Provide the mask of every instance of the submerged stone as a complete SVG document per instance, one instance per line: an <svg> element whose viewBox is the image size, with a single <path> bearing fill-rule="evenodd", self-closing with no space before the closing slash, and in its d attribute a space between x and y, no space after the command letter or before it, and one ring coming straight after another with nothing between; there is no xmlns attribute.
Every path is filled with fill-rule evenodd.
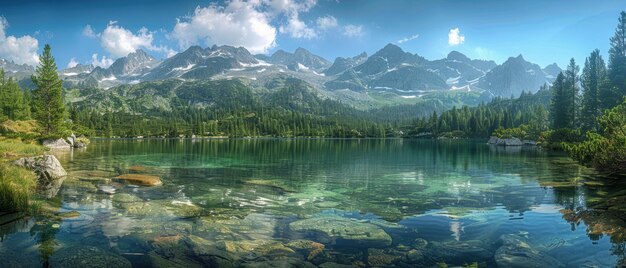
<svg viewBox="0 0 626 268"><path fill-rule="evenodd" d="M322 216L313 218L296 221L289 224L291 230L300 232L307 231L320 232L332 238L337 238L347 240L352 243L372 245L391 245L392 239L383 229L376 225L357 221L352 219L336 216Z"/></svg>
<svg viewBox="0 0 626 268"><path fill-rule="evenodd" d="M156 176L139 174L123 174L113 178L116 179L126 181L132 184L135 184L143 186L157 186L162 185L162 182L160 178Z"/></svg>
<svg viewBox="0 0 626 268"><path fill-rule="evenodd" d="M99 248L91 246L73 246L75 247L64 248L54 253L50 258L50 267L131 267L131 263L126 259L121 256Z"/></svg>
<svg viewBox="0 0 626 268"><path fill-rule="evenodd" d="M505 267L509 268L524 267L538 268L543 267L566 267L561 262L539 251L534 249L526 242L524 238L516 235L508 234L500 237L501 246L497 250L494 257L498 267Z"/></svg>
<svg viewBox="0 0 626 268"><path fill-rule="evenodd" d="M120 193L113 195L112 199L114 203L125 203L140 202L144 201L142 199L134 195L133 195L126 193Z"/></svg>
<svg viewBox="0 0 626 268"><path fill-rule="evenodd" d="M368 263L372 266L376 267L379 266L391 266L395 262L401 259L402 255L397 253L392 250L386 250L382 249L370 248L368 251Z"/></svg>

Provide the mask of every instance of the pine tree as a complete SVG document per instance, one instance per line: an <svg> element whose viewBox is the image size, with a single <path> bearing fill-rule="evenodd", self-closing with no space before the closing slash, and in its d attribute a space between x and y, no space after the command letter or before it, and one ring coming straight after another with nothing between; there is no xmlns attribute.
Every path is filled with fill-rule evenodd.
<svg viewBox="0 0 626 268"><path fill-rule="evenodd" d="M2 69L0 69L0 117L6 116L6 118L13 120L24 120L29 118L30 114L28 104L24 93L19 87L18 83L12 78L6 78Z"/></svg>
<svg viewBox="0 0 626 268"><path fill-rule="evenodd" d="M552 86L552 100L550 109L550 113L552 122L552 128L555 129L564 128L569 126L568 117L567 101L565 91L565 77L562 72L557 77Z"/></svg>
<svg viewBox="0 0 626 268"><path fill-rule="evenodd" d="M578 75L579 71L579 67L575 62L574 58L572 58L565 72L565 99L567 118L568 122L567 127L570 128L576 128L579 124L578 120L580 116L578 108L579 104L579 100L578 96L579 92L578 83L579 79Z"/></svg>
<svg viewBox="0 0 626 268"><path fill-rule="evenodd" d="M42 128L41 134L45 137L62 137L64 128L63 125L66 115L64 105L62 101L62 81L58 78L57 67L54 58L51 54L50 47L47 43L44 48L43 54L39 56L40 63L36 70L36 74L31 77L32 81L37 86L33 92L33 107L34 117L40 124Z"/></svg>
<svg viewBox="0 0 626 268"><path fill-rule="evenodd" d="M610 83L606 84L602 89L601 95L602 103L602 109L607 109L615 106L622 102L622 98L626 95L626 12L622 11L619 18L617 27L614 35L610 40L611 47L609 50L608 75L608 80Z"/></svg>
<svg viewBox="0 0 626 268"><path fill-rule="evenodd" d="M583 95L581 113L581 125L584 131L596 131L598 128L597 118L601 115L601 110L599 94L601 89L601 87L606 75L606 69L604 61L600 55L600 51L595 49L586 60L581 77L581 83L584 90Z"/></svg>

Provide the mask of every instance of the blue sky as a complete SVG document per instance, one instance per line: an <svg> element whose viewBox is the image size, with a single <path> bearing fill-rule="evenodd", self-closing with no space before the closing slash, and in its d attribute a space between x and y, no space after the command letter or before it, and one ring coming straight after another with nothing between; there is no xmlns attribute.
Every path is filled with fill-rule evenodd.
<svg viewBox="0 0 626 268"><path fill-rule="evenodd" d="M363 51L371 54L388 43L395 43L407 51L432 59L444 58L451 50L459 50L472 58L493 59L500 64L511 56L523 54L526 59L544 66L556 61L562 68L572 56L580 63L594 49L599 48L605 56L620 11L626 8L624 1L606 0L584 1L580 0L568 1L420 1L274 0L192 1L117 1L5 1L0 1L0 52L0 57L31 64L37 63L34 57L49 42L60 68L65 68L70 61L105 65L135 49L141 48L158 58L164 58L195 44L205 47L213 44L243 46L255 53L271 53L279 49L290 51L303 47L330 60L338 56L354 56Z"/></svg>

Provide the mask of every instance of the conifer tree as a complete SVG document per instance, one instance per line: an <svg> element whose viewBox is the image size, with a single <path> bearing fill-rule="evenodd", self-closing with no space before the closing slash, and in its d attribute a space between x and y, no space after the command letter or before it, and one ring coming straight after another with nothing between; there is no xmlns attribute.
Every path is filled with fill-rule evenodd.
<svg viewBox="0 0 626 268"><path fill-rule="evenodd" d="M43 53L39 58L40 62L35 74L31 78L36 87L33 93L32 109L34 118L39 122L42 128L41 134L45 137L62 137L64 128L63 126L66 115L64 105L62 99L62 81L58 78L57 68L54 57L52 56L50 46L46 43Z"/></svg>
<svg viewBox="0 0 626 268"><path fill-rule="evenodd" d="M579 124L579 118L580 116L578 107L579 105L579 100L578 96L579 92L578 83L579 79L578 75L579 71L579 67L575 62L574 58L572 58L565 72L565 87L564 94L566 110L566 117L568 121L565 127L572 128L577 128Z"/></svg>
<svg viewBox="0 0 626 268"><path fill-rule="evenodd" d="M550 113L552 121L552 128L555 129L564 128L569 126L567 113L568 114L565 83L565 77L562 72L557 77L552 86L552 100L550 109Z"/></svg>
<svg viewBox="0 0 626 268"><path fill-rule="evenodd" d="M13 120L21 120L28 119L30 115L28 104L24 93L19 87L18 83L12 78L6 78L2 69L0 69L0 117L4 117Z"/></svg>
<svg viewBox="0 0 626 268"><path fill-rule="evenodd" d="M609 83L602 87L602 92L600 93L602 101L602 109L607 109L613 107L622 102L622 98L626 95L626 12L622 11L613 37L611 37L610 42L608 69L607 75Z"/></svg>
<svg viewBox="0 0 626 268"><path fill-rule="evenodd" d="M583 89L583 95L581 111L581 125L584 131L596 131L598 128L597 118L601 115L601 110L599 94L602 85L606 75L606 67L599 50L596 49L587 57L581 78L581 82Z"/></svg>

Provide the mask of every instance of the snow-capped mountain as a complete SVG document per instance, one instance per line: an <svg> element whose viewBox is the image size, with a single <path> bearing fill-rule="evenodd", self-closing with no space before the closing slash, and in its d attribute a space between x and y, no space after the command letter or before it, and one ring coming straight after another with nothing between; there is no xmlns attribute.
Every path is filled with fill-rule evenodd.
<svg viewBox="0 0 626 268"><path fill-rule="evenodd" d="M330 76L338 74L363 63L368 57L366 52L362 52L362 53L358 55L351 58L337 57L331 66L323 72L325 75Z"/></svg>
<svg viewBox="0 0 626 268"><path fill-rule="evenodd" d="M311 69L317 71L322 71L329 67L332 64L327 60L314 54L303 48L298 47L292 54L283 50L279 50L274 53L268 58L268 62L275 64L281 64L287 66L291 70L297 71L303 69Z"/></svg>
<svg viewBox="0 0 626 268"><path fill-rule="evenodd" d="M24 64L17 64L12 61L8 61L4 59L0 59L0 69L4 70L6 76L11 77L15 77L13 78L19 79L27 77L30 77L31 74L34 73L35 69L34 67Z"/></svg>
<svg viewBox="0 0 626 268"><path fill-rule="evenodd" d="M480 88L485 90L494 96L510 97L511 96L518 97L523 91L528 92L534 92L538 91L539 87L548 82L546 75L539 65L526 61L521 54L516 57L511 57L501 65L495 67L482 78L477 85Z"/></svg>
<svg viewBox="0 0 626 268"><path fill-rule="evenodd" d="M395 95L399 98L417 98L429 93L445 91L487 92L489 96L517 96L523 91L535 92L542 84L551 82L561 69L555 64L550 65L543 69L537 65L526 61L520 56L510 58L500 66L492 61L472 59L457 51L450 52L445 58L431 61L417 54L412 54L393 44L389 44L369 57L365 52L350 58L338 57L333 63L302 48L298 48L292 53L280 50L270 55L252 55L244 47L216 46L205 48L193 46L167 59L158 60L141 50L131 53L125 57L119 58L108 68L95 67L91 65L79 65L58 72L67 86L88 86L106 88L118 85L169 79L196 80L208 79L213 80L239 78L248 79L253 87L268 88L266 84L278 77L282 79L290 77L304 80L324 94L335 96L348 94L350 98L363 98L358 95L373 92ZM0 60L0 68L4 68L9 76L15 74L24 79L34 72L33 67Z"/></svg>
<svg viewBox="0 0 626 268"><path fill-rule="evenodd" d="M546 75L546 78L550 83L554 82L554 81L560 72L561 73L563 70L555 63L548 65L542 69Z"/></svg>

